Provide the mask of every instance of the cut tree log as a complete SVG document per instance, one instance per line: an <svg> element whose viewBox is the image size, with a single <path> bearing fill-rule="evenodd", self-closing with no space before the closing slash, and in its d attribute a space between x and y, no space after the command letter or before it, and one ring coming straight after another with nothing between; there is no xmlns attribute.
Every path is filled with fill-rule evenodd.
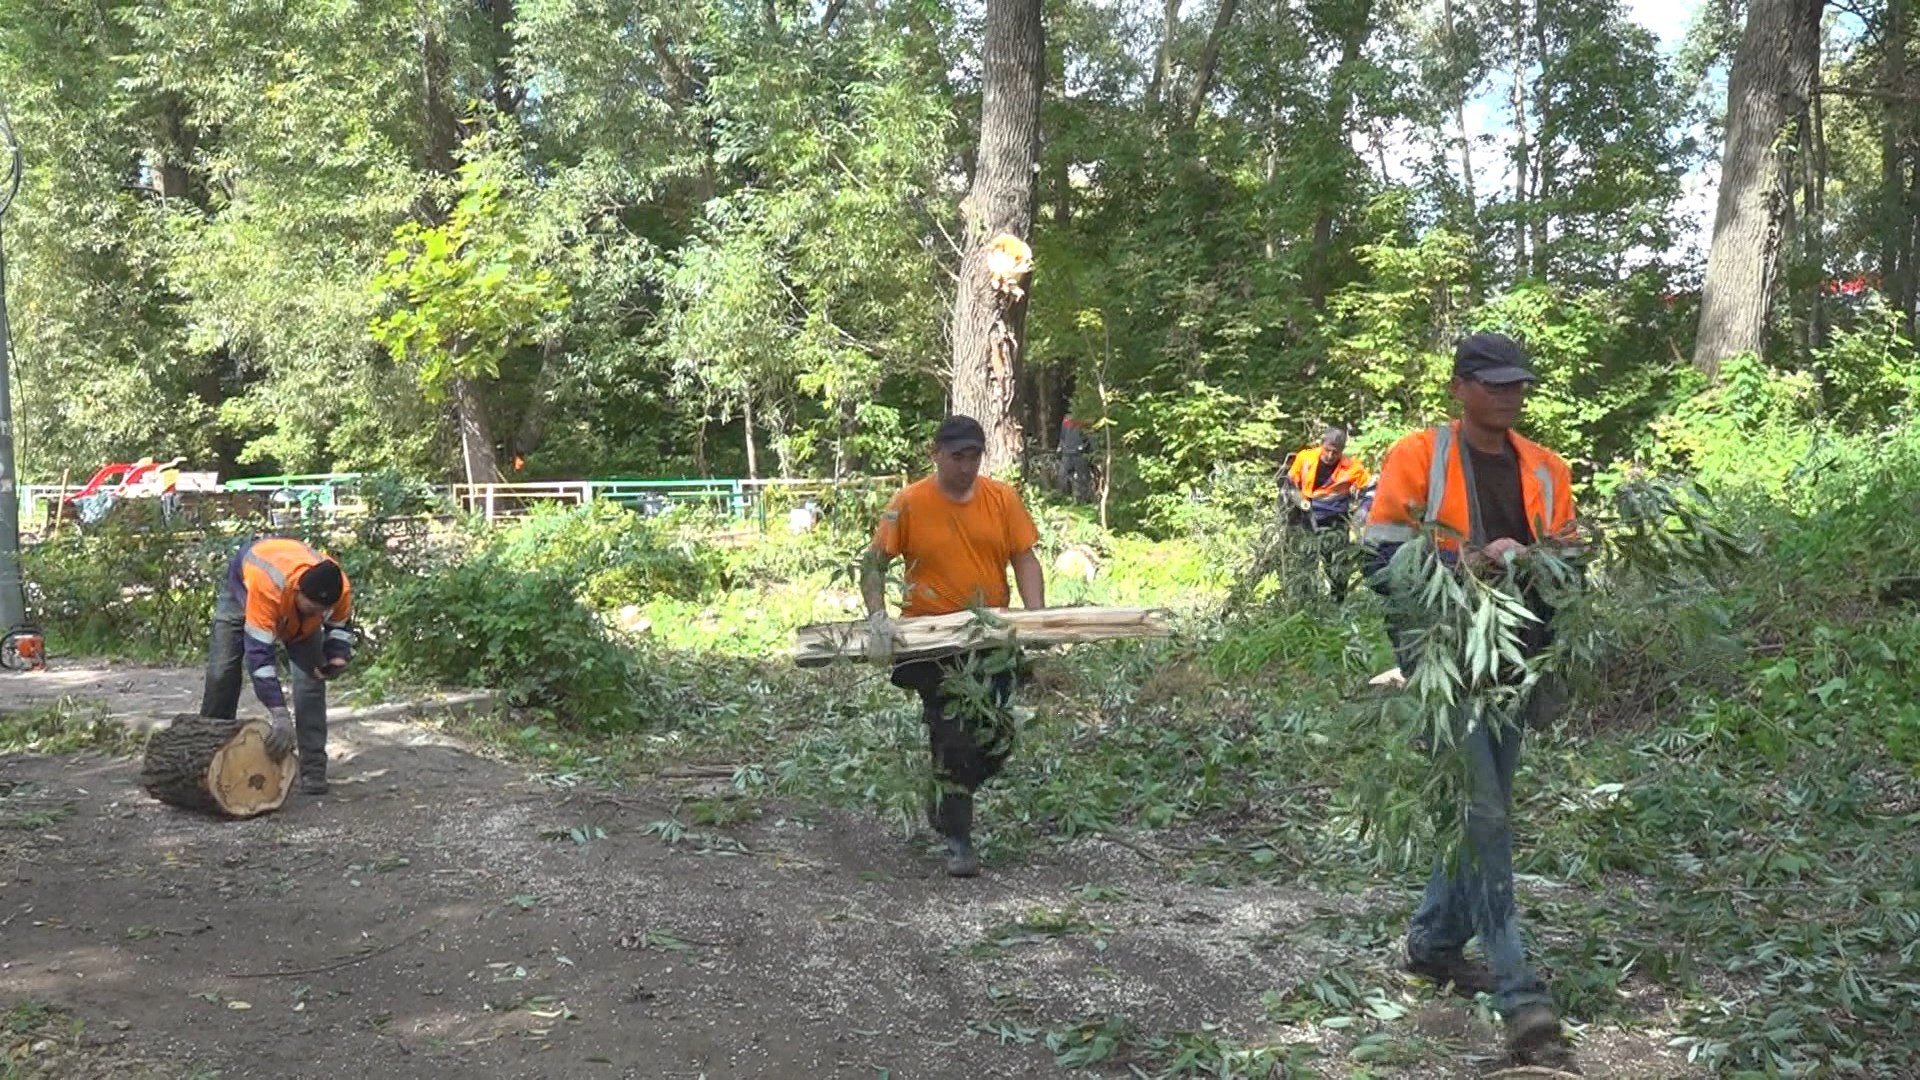
<svg viewBox="0 0 1920 1080"><path fill-rule="evenodd" d="M1168 637L1173 633L1165 612L1151 608L1076 607L1032 610L1008 609L903 618L896 621L895 660L931 659L1013 639L1024 645L1076 644L1118 639ZM806 625L795 631L794 660L802 668L825 666L839 659L864 659L867 653L868 637L865 621Z"/></svg>
<svg viewBox="0 0 1920 1080"><path fill-rule="evenodd" d="M141 780L150 795L168 804L241 819L276 810L285 803L297 771L297 753L276 761L266 748L267 722L210 718L181 713L169 725L154 732L147 745Z"/></svg>

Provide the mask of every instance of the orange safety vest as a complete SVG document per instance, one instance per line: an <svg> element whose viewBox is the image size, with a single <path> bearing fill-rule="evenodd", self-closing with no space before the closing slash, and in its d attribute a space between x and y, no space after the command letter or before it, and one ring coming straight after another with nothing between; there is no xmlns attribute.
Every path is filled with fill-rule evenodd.
<svg viewBox="0 0 1920 1080"><path fill-rule="evenodd" d="M341 597L331 610L302 618L294 601L304 573L325 558L300 541L286 538L267 538L253 542L240 558L240 582L245 590L245 633L265 645L304 640L326 626L331 630L352 618L352 587L343 574Z"/></svg>
<svg viewBox="0 0 1920 1080"><path fill-rule="evenodd" d="M1351 495L1363 489L1371 478L1369 472L1359 460L1351 456L1342 456L1325 486L1314 486L1325 447L1317 444L1299 452L1295 457L1289 479L1305 498L1311 499L1340 495Z"/></svg>
<svg viewBox="0 0 1920 1080"><path fill-rule="evenodd" d="M1457 551L1462 539L1479 546L1488 542L1478 534L1468 451L1457 421L1401 437L1386 454L1363 541L1373 547L1410 542L1427 526L1436 526L1440 549ZM1556 453L1511 431L1508 437L1516 453L1525 510L1536 540L1569 534L1574 519L1570 471L1565 461Z"/></svg>

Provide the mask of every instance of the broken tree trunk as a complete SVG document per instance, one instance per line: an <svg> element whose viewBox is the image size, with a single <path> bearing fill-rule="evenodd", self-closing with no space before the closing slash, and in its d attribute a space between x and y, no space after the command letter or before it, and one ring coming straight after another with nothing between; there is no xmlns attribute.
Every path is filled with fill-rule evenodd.
<svg viewBox="0 0 1920 1080"><path fill-rule="evenodd" d="M1013 639L1017 644L1038 645L1075 644L1107 640L1171 636L1165 612L1143 608L1079 607L1035 610L1000 609L979 613L968 611L945 615L902 618L896 622L895 661L934 658ZM825 666L839 659L863 659L867 654L867 625L864 621L808 625L795 630L794 662L801 668Z"/></svg>
<svg viewBox="0 0 1920 1080"><path fill-rule="evenodd" d="M291 753L276 763L264 743L269 727L265 722L219 719L182 714L167 727L155 731L147 745L141 782L153 797L168 804L241 819L278 809L286 800L297 769L297 755Z"/></svg>

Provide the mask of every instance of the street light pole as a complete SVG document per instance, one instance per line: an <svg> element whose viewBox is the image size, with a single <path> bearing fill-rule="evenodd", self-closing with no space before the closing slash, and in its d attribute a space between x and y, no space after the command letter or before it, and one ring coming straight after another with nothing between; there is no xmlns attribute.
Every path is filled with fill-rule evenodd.
<svg viewBox="0 0 1920 1080"><path fill-rule="evenodd" d="M0 232L0 634L10 639L16 631L28 631L20 557L18 472L15 464L10 379L10 325L7 318L4 237ZM3 105L0 107L0 175L0 224L21 184L21 156Z"/></svg>

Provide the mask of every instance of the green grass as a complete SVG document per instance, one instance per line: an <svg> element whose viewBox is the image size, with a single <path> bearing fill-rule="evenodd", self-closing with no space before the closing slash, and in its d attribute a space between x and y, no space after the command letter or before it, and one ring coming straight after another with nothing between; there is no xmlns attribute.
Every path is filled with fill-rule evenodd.
<svg viewBox="0 0 1920 1080"><path fill-rule="evenodd" d="M0 711L0 752L55 754L68 754L86 751L102 751L118 754L136 754L144 743L143 735L110 718L102 706L72 698L64 698L54 703Z"/></svg>

